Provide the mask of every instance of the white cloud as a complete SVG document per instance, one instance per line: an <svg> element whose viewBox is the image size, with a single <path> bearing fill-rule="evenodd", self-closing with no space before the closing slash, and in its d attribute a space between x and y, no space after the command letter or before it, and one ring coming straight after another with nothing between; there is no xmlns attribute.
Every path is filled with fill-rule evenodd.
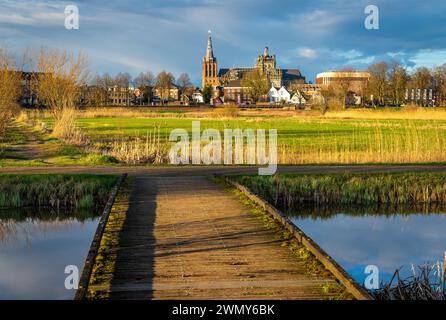
<svg viewBox="0 0 446 320"><path fill-rule="evenodd" d="M355 49L351 49L353 50L345 51L334 51L333 54L337 56L341 57L345 59L351 60L359 58L363 56L363 53Z"/></svg>
<svg viewBox="0 0 446 320"><path fill-rule="evenodd" d="M34 19L18 14L11 14L4 13L0 14L0 23L4 23L22 25L31 25L34 23Z"/></svg>
<svg viewBox="0 0 446 320"><path fill-rule="evenodd" d="M433 67L442 65L446 63L446 49L422 49L417 52L413 57L409 58L409 61L413 62L415 64L414 68L416 68L422 66L429 67Z"/></svg>
<svg viewBox="0 0 446 320"><path fill-rule="evenodd" d="M335 32L337 27L343 21L342 17L332 11L331 12L322 10L316 10L306 13L302 13L294 14L290 15L286 22L287 25L291 25L295 32L299 35L299 33L304 33L308 37L321 37Z"/></svg>
<svg viewBox="0 0 446 320"><path fill-rule="evenodd" d="M298 52L298 55L304 58L313 59L311 58L316 58L318 55L317 51L313 49L309 48L299 48L297 52Z"/></svg>
<svg viewBox="0 0 446 320"><path fill-rule="evenodd" d="M43 1L39 1L32 3L32 4L20 1L5 1L0 4L0 23L21 26L41 26L57 24L61 23L63 26L65 15L64 13L65 3L56 1L50 3Z"/></svg>

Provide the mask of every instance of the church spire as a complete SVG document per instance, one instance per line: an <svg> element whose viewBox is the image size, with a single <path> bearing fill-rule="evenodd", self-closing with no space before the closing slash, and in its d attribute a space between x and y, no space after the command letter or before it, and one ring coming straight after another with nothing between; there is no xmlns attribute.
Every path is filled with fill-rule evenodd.
<svg viewBox="0 0 446 320"><path fill-rule="evenodd" d="M208 40L206 53L205 60L208 61L214 60L213 50L212 43L211 32L209 29L208 34Z"/></svg>

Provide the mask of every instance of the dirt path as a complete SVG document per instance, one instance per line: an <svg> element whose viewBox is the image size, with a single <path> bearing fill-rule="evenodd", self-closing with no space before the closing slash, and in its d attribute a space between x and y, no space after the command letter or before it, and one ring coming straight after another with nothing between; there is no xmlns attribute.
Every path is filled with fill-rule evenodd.
<svg viewBox="0 0 446 320"><path fill-rule="evenodd" d="M55 167L14 167L0 168L0 173L28 174L41 173L57 173L78 174L82 173L99 174L116 174L127 173L134 176L144 175L159 176L208 176L214 174L257 174L257 167L243 166L71 166ZM326 166L279 166L277 172L280 173L323 173L346 172L368 173L379 172L446 172L446 165L386 165Z"/></svg>
<svg viewBox="0 0 446 320"><path fill-rule="evenodd" d="M121 226L118 244L110 248L110 253L105 252L104 257L114 256L115 260L112 275L89 289L99 293L109 292L111 298L141 299L323 299L333 297L323 292L323 286L336 284L334 280L325 276L316 276L308 274L307 267L288 248L281 246L281 241L273 231L267 229L255 214L235 196L205 177L151 177L145 176L134 179L130 196L130 206L121 223L116 222L116 217L112 218L113 223L107 226L104 237L112 236L114 226Z"/></svg>
<svg viewBox="0 0 446 320"><path fill-rule="evenodd" d="M48 139L45 139L44 134L36 128L30 126L18 121L12 121L11 126L7 129L12 131L15 134L21 137L20 142L11 144L6 150L11 154L10 158L25 160L39 160L44 162L54 154L58 149L59 145L55 143L48 143Z"/></svg>

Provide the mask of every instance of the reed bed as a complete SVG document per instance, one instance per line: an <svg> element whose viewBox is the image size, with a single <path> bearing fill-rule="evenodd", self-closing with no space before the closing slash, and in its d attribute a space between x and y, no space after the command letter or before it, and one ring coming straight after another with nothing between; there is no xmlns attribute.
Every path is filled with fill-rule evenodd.
<svg viewBox="0 0 446 320"><path fill-rule="evenodd" d="M400 174L390 174L381 173L377 174L340 174L318 175L299 175L301 174L266 176L240 176L235 178L271 203L283 209L288 210L298 209L303 204L313 203L319 205L347 204L352 205L375 205L379 204L390 205L407 205L434 204L443 208L446 204L446 175L434 173Z"/></svg>
<svg viewBox="0 0 446 320"><path fill-rule="evenodd" d="M366 109L350 109L339 111L329 111L324 114L324 118L339 119L369 119L384 120L388 119L413 120L446 120L446 108L426 108L409 106L402 108Z"/></svg>
<svg viewBox="0 0 446 320"><path fill-rule="evenodd" d="M0 175L0 207L31 207L74 208L83 209L96 208L104 205L109 197L109 193L116 180L116 176L82 175L60 175L45 174L41 175Z"/></svg>
<svg viewBox="0 0 446 320"><path fill-rule="evenodd" d="M160 164L168 162L168 143L161 143L160 127L155 127L153 130L147 131L145 139L138 137L123 139L120 141L116 141L111 144L111 147L106 154L113 157L122 163L131 164L142 164L146 163L155 164Z"/></svg>
<svg viewBox="0 0 446 320"><path fill-rule="evenodd" d="M370 290L370 294L377 300L446 300L446 252L445 255L445 260L443 263L439 262L432 264L426 264L416 267L412 265L412 276L401 280L400 274L400 270L396 270L391 280L387 283L381 284L381 288L377 290Z"/></svg>
<svg viewBox="0 0 446 320"><path fill-rule="evenodd" d="M311 142L305 137L297 137L292 141L284 141L279 144L278 152L279 164L353 164L376 163L403 163L446 162L446 154L444 150L446 146L446 129L442 123L434 122L407 121L400 123L374 122L359 122L354 124L354 129L342 135L335 133L331 134L326 132L316 134Z"/></svg>

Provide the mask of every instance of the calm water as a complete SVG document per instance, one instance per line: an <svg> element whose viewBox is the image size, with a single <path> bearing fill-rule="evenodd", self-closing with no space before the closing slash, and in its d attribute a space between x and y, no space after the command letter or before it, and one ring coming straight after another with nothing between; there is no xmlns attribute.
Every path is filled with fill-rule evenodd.
<svg viewBox="0 0 446 320"><path fill-rule="evenodd" d="M73 299L75 290L66 290L64 285L65 277L64 270L67 265L74 265L78 266L80 274L92 240L99 218L89 213L56 213L49 210L30 211L16 210L0 210L0 299Z"/></svg>
<svg viewBox="0 0 446 320"><path fill-rule="evenodd" d="M380 281L389 281L395 270L403 266L402 275L406 276L411 274L411 264L419 265L425 263L443 261L443 257L446 250L446 213L412 213L402 210L394 213L365 210L357 210L337 208L333 210L320 210L314 209L291 214L293 222L315 241L330 255L355 279L362 284L365 278L364 269L366 265L376 265L380 272ZM402 214L397 212L406 212Z"/></svg>

